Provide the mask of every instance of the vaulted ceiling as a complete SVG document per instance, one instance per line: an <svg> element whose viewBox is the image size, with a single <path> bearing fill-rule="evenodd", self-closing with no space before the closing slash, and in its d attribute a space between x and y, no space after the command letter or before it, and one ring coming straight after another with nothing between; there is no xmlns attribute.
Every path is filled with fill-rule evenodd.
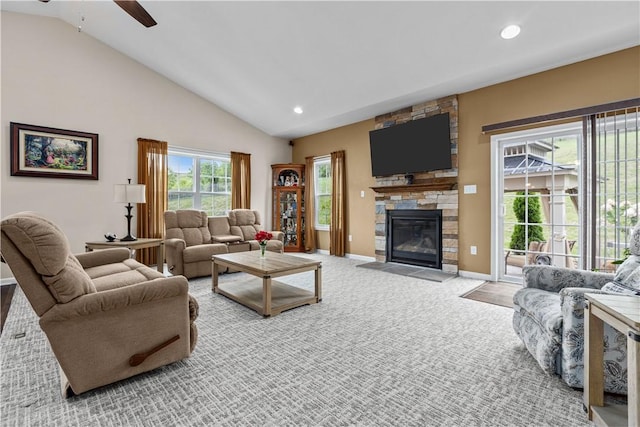
<svg viewBox="0 0 640 427"><path fill-rule="evenodd" d="M351 1L280 1L139 1L159 24L146 29L111 1L1 1L2 10L57 17L130 57L269 134L290 139L349 124L420 102L475 89L605 54L640 44L640 2L636 1L465 1ZM511 40L502 40L498 34L505 25L514 23L522 27L520 36ZM303 114L293 113L296 106L303 107Z"/></svg>

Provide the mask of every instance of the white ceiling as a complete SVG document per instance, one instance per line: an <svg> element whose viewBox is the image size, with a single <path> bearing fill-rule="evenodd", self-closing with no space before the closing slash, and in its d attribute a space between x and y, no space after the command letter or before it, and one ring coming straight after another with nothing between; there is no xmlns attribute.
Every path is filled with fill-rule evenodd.
<svg viewBox="0 0 640 427"><path fill-rule="evenodd" d="M359 121L435 98L464 92L634 46L640 45L640 1L589 1L466 1L354 1L350 2L322 1L249 2L245 1L139 1L157 22L157 26L146 29L111 1L2 1L0 6L4 10L57 17L74 26L82 25L82 32L107 44L271 135L291 139ZM499 37L500 29L511 22L521 25L522 31L518 38L506 42ZM301 116L292 111L297 104L305 110Z"/></svg>

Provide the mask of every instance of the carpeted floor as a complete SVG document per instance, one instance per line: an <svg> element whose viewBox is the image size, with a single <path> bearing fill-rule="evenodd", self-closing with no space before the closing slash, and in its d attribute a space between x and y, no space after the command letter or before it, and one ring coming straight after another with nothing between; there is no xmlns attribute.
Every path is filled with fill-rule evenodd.
<svg viewBox="0 0 640 427"><path fill-rule="evenodd" d="M367 426L590 426L582 409L582 393L566 386L559 378L545 376L511 329L511 309L459 297L480 285L483 281L455 278L441 283L354 267L361 262L322 255L306 255L323 261L323 302L298 308L267 319L211 291L209 277L191 281L191 292L200 303L198 347L189 359L65 400L60 395L56 364L36 317L19 289L16 294L1 338L1 413L3 426L200 426L204 425L227 426L342 425ZM284 282L311 289L314 278L311 272L281 278ZM222 275L222 282L242 281L245 273ZM24 338L13 338L23 332Z"/></svg>

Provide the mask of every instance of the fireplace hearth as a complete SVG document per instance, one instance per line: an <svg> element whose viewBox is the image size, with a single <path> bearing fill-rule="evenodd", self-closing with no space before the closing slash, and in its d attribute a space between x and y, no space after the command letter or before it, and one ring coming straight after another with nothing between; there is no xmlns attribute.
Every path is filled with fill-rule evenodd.
<svg viewBox="0 0 640 427"><path fill-rule="evenodd" d="M386 221L386 261L442 269L442 210L387 210Z"/></svg>

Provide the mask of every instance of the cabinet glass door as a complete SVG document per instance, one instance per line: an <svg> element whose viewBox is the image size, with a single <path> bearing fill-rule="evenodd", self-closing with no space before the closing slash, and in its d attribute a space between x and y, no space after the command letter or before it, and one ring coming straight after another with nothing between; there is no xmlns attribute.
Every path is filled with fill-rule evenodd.
<svg viewBox="0 0 640 427"><path fill-rule="evenodd" d="M284 234L284 246L298 246L298 240L297 233L299 224L298 223L298 208L297 191L280 191L279 196L279 210L281 214L280 221L280 229Z"/></svg>

